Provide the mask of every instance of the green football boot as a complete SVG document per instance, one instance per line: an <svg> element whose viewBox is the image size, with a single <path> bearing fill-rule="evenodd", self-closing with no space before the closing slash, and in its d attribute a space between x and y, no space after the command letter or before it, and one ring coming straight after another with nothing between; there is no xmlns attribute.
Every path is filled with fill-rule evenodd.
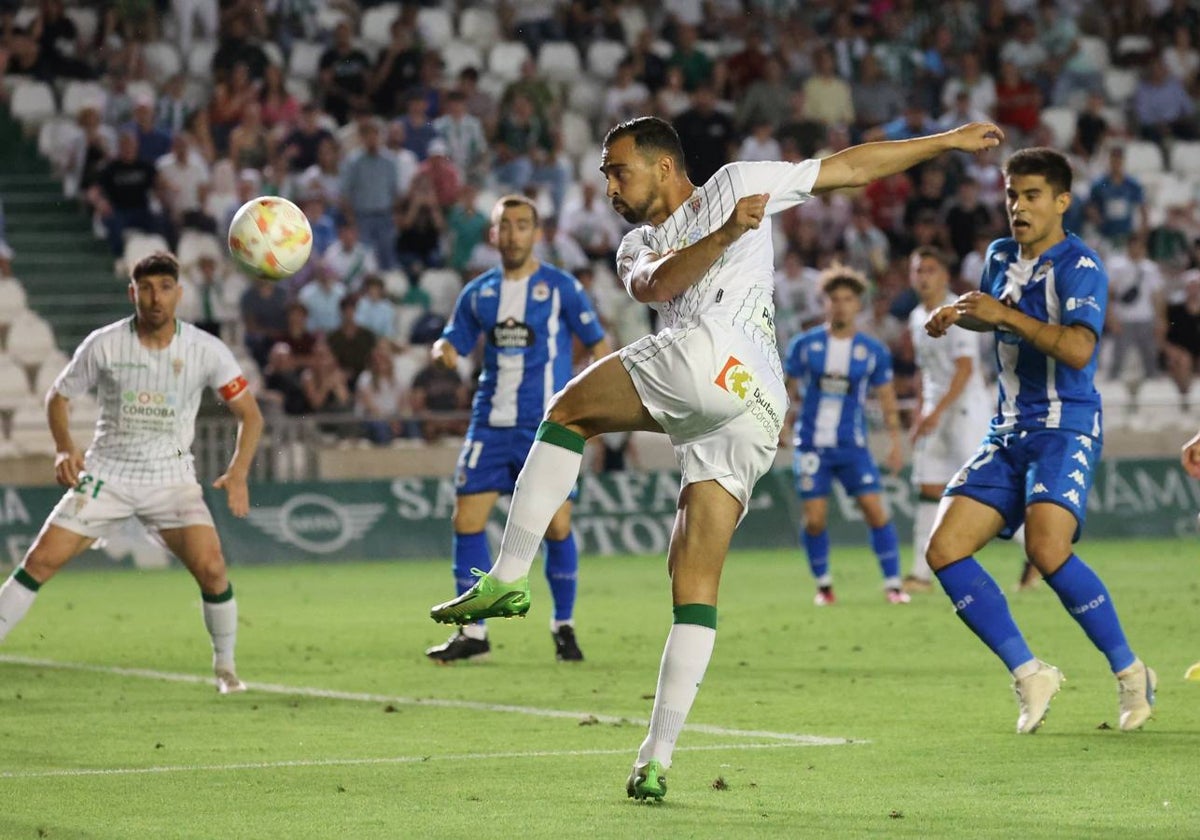
<svg viewBox="0 0 1200 840"><path fill-rule="evenodd" d="M439 623L452 624L467 624L489 618L501 618L522 617L528 612L530 605L530 591L527 577L508 583L504 583L477 569L473 569L472 573L480 578L469 590L456 598L433 607L430 611L431 618Z"/></svg>
<svg viewBox="0 0 1200 840"><path fill-rule="evenodd" d="M656 801L661 801L667 792L666 772L659 761L652 759L644 765L635 765L627 782L627 795L638 800L652 799Z"/></svg>

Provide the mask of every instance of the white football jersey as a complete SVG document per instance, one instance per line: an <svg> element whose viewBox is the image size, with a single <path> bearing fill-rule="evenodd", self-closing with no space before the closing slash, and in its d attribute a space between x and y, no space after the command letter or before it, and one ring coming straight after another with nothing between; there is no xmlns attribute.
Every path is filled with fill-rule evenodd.
<svg viewBox="0 0 1200 840"><path fill-rule="evenodd" d="M932 312L919 302L910 315L908 325L914 349L916 366L920 369L922 392L922 415L930 413L946 393L954 374L956 361L960 358L969 358L973 361L972 373L957 403L974 411L982 409L984 414L995 409L982 377L978 334L953 325L944 337L932 338L925 332L925 324ZM955 296L948 293L944 302L949 305L955 301Z"/></svg>
<svg viewBox="0 0 1200 840"><path fill-rule="evenodd" d="M133 315L89 334L52 386L56 392L69 400L92 393L101 407L93 440L85 455L86 472L101 479L137 484L178 484L196 481L190 448L195 434L195 420L204 388L212 387L226 402L237 397L247 389L242 372L230 349L217 338L185 322L177 321L176 333L168 347L156 350L143 346L136 332Z"/></svg>
<svg viewBox="0 0 1200 840"><path fill-rule="evenodd" d="M658 226L642 225L624 236L617 254L617 273L628 290L637 267L694 244L725 224L738 200L748 195L768 193L767 217L810 199L821 161L813 159L798 163L778 162L738 162L725 165L691 195L665 222ZM715 318L745 334L779 368L774 321L774 252L770 220L766 218L757 230L749 230L722 253L702 278L673 300L651 305L659 312L666 329L694 326L701 318Z"/></svg>

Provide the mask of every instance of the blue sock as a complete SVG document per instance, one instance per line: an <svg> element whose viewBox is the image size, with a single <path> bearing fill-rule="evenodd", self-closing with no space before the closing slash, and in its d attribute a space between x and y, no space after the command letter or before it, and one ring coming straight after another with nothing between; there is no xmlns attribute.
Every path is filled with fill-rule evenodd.
<svg viewBox="0 0 1200 840"><path fill-rule="evenodd" d="M576 597L579 560L574 533L570 532L565 539L558 541L545 539L546 553L545 572L553 600L555 621L571 621L573 614L573 610Z"/></svg>
<svg viewBox="0 0 1200 840"><path fill-rule="evenodd" d="M890 521L884 525L877 528L872 528L870 532L870 539L873 550L877 556L884 579L894 579L899 577L900 569L899 544L894 524Z"/></svg>
<svg viewBox="0 0 1200 840"><path fill-rule="evenodd" d="M811 534L806 530L801 531L803 545L807 556L809 566L814 579L819 579L828 574L829 565L830 543L829 535L827 529L816 535Z"/></svg>
<svg viewBox="0 0 1200 840"><path fill-rule="evenodd" d="M1124 670L1134 663L1136 659L1128 644L1110 596L1103 582L1089 566L1073 553L1063 566L1044 579L1056 593L1067 610L1083 629L1090 640L1106 657L1114 673Z"/></svg>
<svg viewBox="0 0 1200 840"><path fill-rule="evenodd" d="M461 595L473 586L478 579L470 573L473 567L487 572L492 563L487 535L486 531L470 534L455 533L453 544L454 559L453 568L457 595ZM483 621L475 622L482 625Z"/></svg>
<svg viewBox="0 0 1200 840"><path fill-rule="evenodd" d="M968 556L935 572L943 588L954 604L959 617L1003 662L1010 671L1035 658L1014 621L1003 593L992 577L978 564L974 557Z"/></svg>

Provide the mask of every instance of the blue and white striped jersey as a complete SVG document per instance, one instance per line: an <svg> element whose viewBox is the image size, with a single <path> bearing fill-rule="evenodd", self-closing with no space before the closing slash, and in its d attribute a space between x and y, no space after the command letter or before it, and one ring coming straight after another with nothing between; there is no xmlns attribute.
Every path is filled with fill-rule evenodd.
<svg viewBox="0 0 1200 840"><path fill-rule="evenodd" d="M1100 256L1072 233L1067 238L1034 260L1020 260L1018 244L1011 238L996 239L987 250L980 289L1036 319L1057 325L1083 324L1100 337L1105 319L1109 281ZM1054 359L1012 333L996 330L996 350L999 374L999 401L992 425L994 432L1025 431L1060 428L1099 437L1102 433L1101 399L1093 383L1099 352L1099 340L1088 365L1078 371Z"/></svg>
<svg viewBox="0 0 1200 840"><path fill-rule="evenodd" d="M800 380L802 405L795 421L794 445L799 448L863 447L867 442L866 427L863 409L868 387L873 388L893 381L892 358L886 346L871 336L861 333L845 338L832 338L826 326L820 325L795 336L788 345L784 367L787 376Z"/></svg>
<svg viewBox="0 0 1200 840"><path fill-rule="evenodd" d="M565 385L572 375L572 335L590 347L605 337L600 322L581 284L574 277L544 262L530 277L520 280L505 280L501 268L491 269L468 283L457 300L453 317L442 333L461 355L471 353L481 333L485 338L484 362L473 404L472 429L478 425L495 427L538 426L550 397Z"/></svg>

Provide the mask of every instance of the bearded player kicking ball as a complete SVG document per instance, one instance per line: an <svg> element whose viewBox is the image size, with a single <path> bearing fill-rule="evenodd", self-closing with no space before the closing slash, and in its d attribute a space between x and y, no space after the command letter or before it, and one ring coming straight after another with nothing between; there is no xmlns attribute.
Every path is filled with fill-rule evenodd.
<svg viewBox="0 0 1200 840"><path fill-rule="evenodd" d="M716 637L718 584L732 534L743 516L755 483L772 466L788 401L774 330L772 236L764 218L805 201L815 193L864 185L951 150L974 152L997 146L1002 135L995 125L979 122L936 136L855 146L821 161L736 163L724 166L700 188L689 181L678 136L666 121L645 116L615 126L604 139L601 164L611 205L624 219L642 225L625 236L617 253L617 272L632 297L657 309L665 327L590 366L554 397L518 478L497 562L469 592L430 610L435 621L463 624L483 618L521 616L529 610L528 572L551 518L574 487L587 438L606 432L648 431L668 434L673 442L683 479L668 556L675 619L663 653L649 729L626 785L629 797L662 799L674 746L707 668Z"/></svg>
<svg viewBox="0 0 1200 840"><path fill-rule="evenodd" d="M236 447L227 471L213 485L225 491L232 515L243 518L250 508L246 478L264 425L260 411L230 350L219 339L174 317L181 294L178 261L168 253L153 253L133 266L128 292L136 314L94 332L85 339L46 396L48 423L56 445L55 478L67 489L18 568L0 588L0 641L25 616L39 589L69 561L125 519L135 517L158 534L196 580L202 593L204 623L211 637L217 690L223 695L246 690L234 671L237 611L218 536L195 474L191 449L195 419L205 387L216 390L239 422ZM89 392L96 395L101 409L94 438L86 453L81 453L69 433L69 402Z"/></svg>

